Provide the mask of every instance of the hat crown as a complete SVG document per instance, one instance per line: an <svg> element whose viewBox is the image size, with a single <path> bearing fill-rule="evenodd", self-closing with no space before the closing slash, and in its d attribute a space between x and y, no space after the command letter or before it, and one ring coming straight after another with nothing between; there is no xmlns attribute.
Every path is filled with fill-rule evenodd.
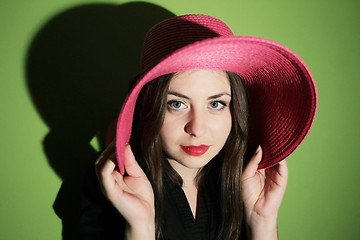
<svg viewBox="0 0 360 240"><path fill-rule="evenodd" d="M123 175L125 171L124 161L125 157L125 149L130 140L131 134L133 117L138 97L144 85L164 74L197 69L219 69L232 72L242 77L248 101L249 136L247 154L251 155L260 144L263 149L263 156L258 168L264 168L272 166L288 156L297 148L307 135L311 127L315 116L317 104L317 92L312 76L304 62L294 53L283 45L263 38L246 36L234 36L225 23L213 17L202 15L186 15L165 20L153 27L146 36L143 47L142 66L142 72L133 80L131 90L122 108L116 127L116 152L120 171Z"/></svg>
<svg viewBox="0 0 360 240"><path fill-rule="evenodd" d="M190 15L184 15L168 19L159 23L149 30L145 38L143 46L141 66L141 73L143 73L155 66L162 60L177 50L195 42L211 38L222 36L234 36L230 28L225 23L218 19L210 16L199 14L194 14Z"/></svg>

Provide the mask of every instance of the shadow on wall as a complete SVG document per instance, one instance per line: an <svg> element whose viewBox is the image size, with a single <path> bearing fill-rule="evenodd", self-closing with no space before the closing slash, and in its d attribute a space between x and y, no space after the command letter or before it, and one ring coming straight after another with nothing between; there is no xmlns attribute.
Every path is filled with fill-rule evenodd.
<svg viewBox="0 0 360 240"><path fill-rule="evenodd" d="M43 146L48 162L63 182L54 205L55 212L63 221L63 239L76 239L77 208L80 185L86 170L93 164L98 154L89 143L96 135L104 148L104 133L111 121L116 118L126 95L128 86L128 81L139 72L142 41L147 31L156 23L164 19L174 16L174 14L161 7L149 3L136 2L119 5L109 4L93 4L76 7L65 11L57 15L42 27L33 40L29 48L26 65L27 83L34 104L40 115L49 128L49 133L44 137Z"/></svg>

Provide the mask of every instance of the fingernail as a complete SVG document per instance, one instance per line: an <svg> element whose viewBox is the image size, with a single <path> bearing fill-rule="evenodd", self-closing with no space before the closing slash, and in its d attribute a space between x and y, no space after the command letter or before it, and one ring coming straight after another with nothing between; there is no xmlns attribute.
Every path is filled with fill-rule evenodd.
<svg viewBox="0 0 360 240"><path fill-rule="evenodd" d="M255 153L256 154L258 154L260 152L261 148L261 146L259 145Z"/></svg>

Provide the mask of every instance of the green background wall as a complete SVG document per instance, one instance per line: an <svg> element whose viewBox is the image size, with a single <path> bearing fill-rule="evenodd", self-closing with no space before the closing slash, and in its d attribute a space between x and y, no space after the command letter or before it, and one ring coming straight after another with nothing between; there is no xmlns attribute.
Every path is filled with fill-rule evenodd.
<svg viewBox="0 0 360 240"><path fill-rule="evenodd" d="M290 240L303 239L313 240L326 239L358 239L360 234L360 188L360 149L359 142L360 132L359 81L360 32L359 23L360 1L356 0L218 0L184 0L180 1L160 0L150 1L176 14L195 13L204 13L218 17L226 22L237 35L254 35L272 39L286 45L300 55L308 65L313 74L317 84L319 95L319 105L317 117L312 130L303 144L288 160L290 174L288 187L279 216L279 230L281 238ZM127 1L45 0L22 1L18 0L5 0L0 3L0 143L1 154L0 175L0 239L6 240L29 239L61 239L61 222L54 212L52 206L62 180L50 165L43 149L44 138L49 132L49 126L41 115L30 92L27 60L32 41L42 28L53 18L63 12L84 5L95 3L119 5ZM106 94L100 91L93 99L107 99ZM120 103L114 103L117 108ZM63 92L65 98L67 93Z"/></svg>

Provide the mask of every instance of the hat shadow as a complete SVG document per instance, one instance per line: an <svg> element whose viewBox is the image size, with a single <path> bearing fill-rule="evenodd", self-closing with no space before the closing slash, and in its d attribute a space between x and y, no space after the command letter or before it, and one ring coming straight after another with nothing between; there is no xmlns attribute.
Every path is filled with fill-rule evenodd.
<svg viewBox="0 0 360 240"><path fill-rule="evenodd" d="M93 165L98 153L89 143L95 136L103 149L105 144L105 134L107 127L117 116L127 93L129 80L139 72L142 43L146 33L154 24L175 15L169 11L157 5L141 2L133 2L119 5L113 4L91 4L74 7L64 11L50 19L37 33L30 44L27 54L26 63L26 79L31 98L39 114L50 130L42 141L43 148L49 164L57 175L64 181L56 200L54 208L56 212L63 220L63 239L71 239L75 226L65 227L64 219L71 219L75 217L77 196L80 188L80 184L87 169Z"/></svg>

